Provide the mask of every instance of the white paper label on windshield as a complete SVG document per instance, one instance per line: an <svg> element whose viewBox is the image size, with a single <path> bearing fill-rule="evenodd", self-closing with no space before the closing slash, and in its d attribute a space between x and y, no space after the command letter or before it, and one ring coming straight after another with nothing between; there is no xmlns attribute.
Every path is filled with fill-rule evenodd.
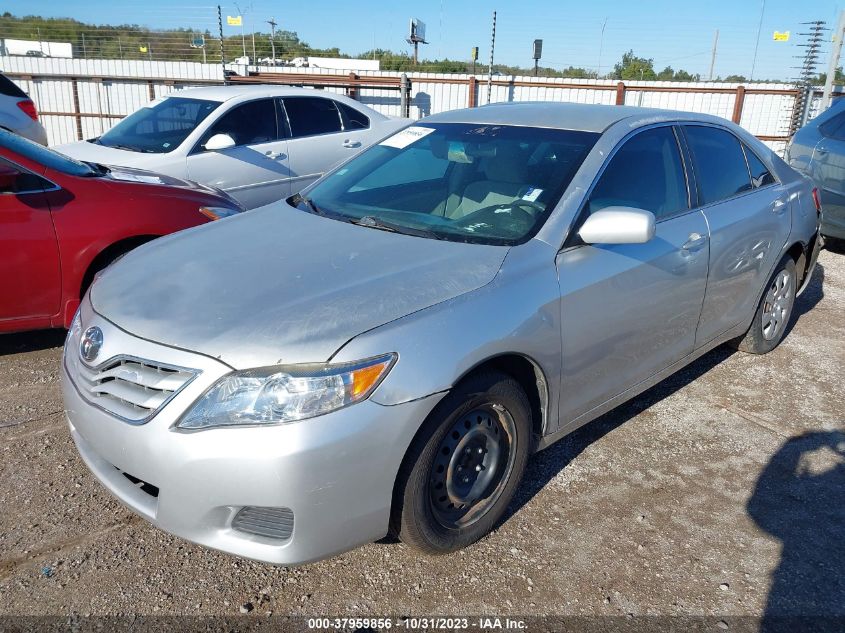
<svg viewBox="0 0 845 633"><path fill-rule="evenodd" d="M379 145L401 149L423 138L436 130L419 126L411 126L382 141Z"/></svg>

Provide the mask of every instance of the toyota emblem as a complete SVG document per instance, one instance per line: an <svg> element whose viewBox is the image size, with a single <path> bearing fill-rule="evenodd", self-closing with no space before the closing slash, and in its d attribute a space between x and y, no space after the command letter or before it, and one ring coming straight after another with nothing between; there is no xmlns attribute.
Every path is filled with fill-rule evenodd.
<svg viewBox="0 0 845 633"><path fill-rule="evenodd" d="M94 360L98 355L103 343L103 332L99 327L93 326L84 331L80 344L80 355L85 361L90 362Z"/></svg>

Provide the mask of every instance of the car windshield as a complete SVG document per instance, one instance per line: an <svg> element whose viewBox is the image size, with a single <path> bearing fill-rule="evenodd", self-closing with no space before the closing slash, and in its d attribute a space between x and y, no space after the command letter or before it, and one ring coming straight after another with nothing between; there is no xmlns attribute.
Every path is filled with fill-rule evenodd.
<svg viewBox="0 0 845 633"><path fill-rule="evenodd" d="M540 229L600 134L588 132L484 124L425 123L405 129L367 150L319 183L305 197L296 196L290 201L303 210L372 228L452 241L504 245L514 245L527 241Z"/></svg>
<svg viewBox="0 0 845 633"><path fill-rule="evenodd" d="M217 101L172 96L154 101L123 119L111 129L92 142L106 146L138 152L155 153L166 153L176 149L199 124L221 104Z"/></svg>
<svg viewBox="0 0 845 633"><path fill-rule="evenodd" d="M10 150L22 156L46 167L69 175L86 177L100 175L99 171L89 164L75 160L63 154L22 137L16 134L0 129L0 146Z"/></svg>

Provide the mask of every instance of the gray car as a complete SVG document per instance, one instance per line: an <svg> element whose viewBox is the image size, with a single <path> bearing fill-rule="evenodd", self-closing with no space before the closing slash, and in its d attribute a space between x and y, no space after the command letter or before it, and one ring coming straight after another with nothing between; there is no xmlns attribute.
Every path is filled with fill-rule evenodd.
<svg viewBox="0 0 845 633"><path fill-rule="evenodd" d="M127 117L99 137L59 146L59 150L75 159L112 165L136 167L183 179L189 179L222 189L249 210L285 198L311 184L332 167L410 123L408 119L390 118L346 96L319 90L273 85L228 85L181 90L155 100Z"/></svg>
<svg viewBox="0 0 845 633"><path fill-rule="evenodd" d="M47 146L47 135L45 129L38 120L38 113L35 104L26 93L5 75L0 74L0 128L13 132L43 145Z"/></svg>
<svg viewBox="0 0 845 633"><path fill-rule="evenodd" d="M820 199L822 207L821 231L824 236L845 240L845 98L836 98L830 107L795 133L787 149L787 162L794 168L814 180L820 190Z"/></svg>
<svg viewBox="0 0 845 633"><path fill-rule="evenodd" d="M754 354L771 351L785 335L796 295L807 284L818 252L818 213L810 183L744 130L714 116L623 107L536 103L494 106L438 114L393 135L332 171L307 190L278 204L161 239L128 254L96 279L69 331L63 359L63 388L70 431L83 459L103 485L135 512L166 531L226 552L283 565L317 560L391 534L425 552L444 553L469 545L495 527L517 488L530 456L726 341Z"/></svg>

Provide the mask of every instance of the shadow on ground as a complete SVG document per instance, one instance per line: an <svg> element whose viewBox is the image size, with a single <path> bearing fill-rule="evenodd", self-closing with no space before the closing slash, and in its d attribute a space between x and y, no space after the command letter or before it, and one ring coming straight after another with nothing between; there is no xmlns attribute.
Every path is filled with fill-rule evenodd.
<svg viewBox="0 0 845 633"><path fill-rule="evenodd" d="M747 506L748 513L761 530L778 539L782 544L781 560L773 575L761 629L765 633L795 631L845 631L845 430L811 432L788 439L771 459L761 474Z"/></svg>
<svg viewBox="0 0 845 633"><path fill-rule="evenodd" d="M63 345L67 331L63 329L52 329L50 330L39 330L27 332L7 334L0 334L0 356L12 354L36 351L57 347Z"/></svg>

